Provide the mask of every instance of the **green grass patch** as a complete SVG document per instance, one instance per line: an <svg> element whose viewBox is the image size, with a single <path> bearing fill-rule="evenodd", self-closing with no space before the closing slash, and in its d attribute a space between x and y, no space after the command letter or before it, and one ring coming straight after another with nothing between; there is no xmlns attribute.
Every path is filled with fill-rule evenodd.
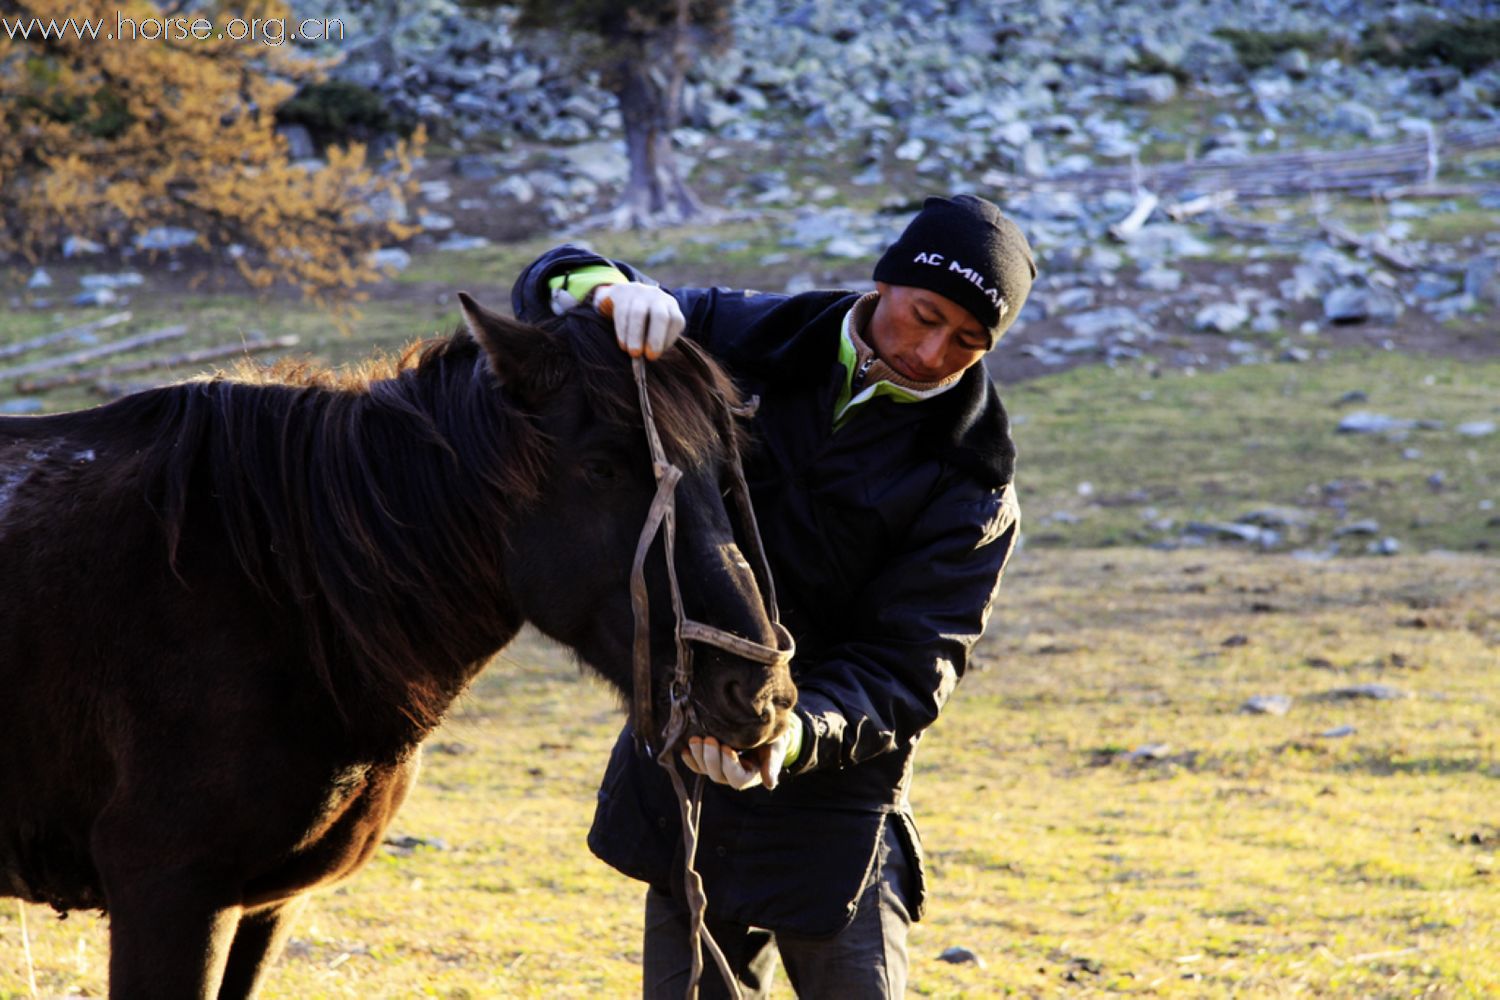
<svg viewBox="0 0 1500 1000"><path fill-rule="evenodd" d="M1291 507L1300 523L1284 529L1282 547L1362 551L1369 538L1334 538L1339 527L1369 518L1378 522L1380 537L1393 536L1407 547L1470 550L1500 545L1500 467L1493 459L1493 438L1468 438L1455 433L1456 425L1500 417L1500 362L1463 362L1370 351L1337 355L1330 361L1294 366L1242 366L1210 374L1156 373L1140 368L1087 368L1006 388L1005 397L1017 425L1019 486L1029 539L1040 544L1094 547L1177 538L1188 521L1231 521L1260 507ZM1340 418L1355 409L1441 425L1395 435L1337 434ZM1365 392L1365 401L1336 405L1347 393ZM1166 531L1149 526L1165 517L1173 523Z"/></svg>
<svg viewBox="0 0 1500 1000"><path fill-rule="evenodd" d="M1234 49L1242 65L1247 69L1253 71L1273 65L1285 52L1300 49L1312 57L1341 55L1341 46L1336 36L1321 32L1269 31L1246 29L1223 28L1215 31L1215 35L1229 43Z"/></svg>
<svg viewBox="0 0 1500 1000"><path fill-rule="evenodd" d="M1473 73L1500 59L1500 19L1469 17L1451 21L1428 19L1411 22L1389 22L1373 25L1364 31L1357 49L1358 58L1404 68L1423 68L1438 65L1451 66L1466 74Z"/></svg>

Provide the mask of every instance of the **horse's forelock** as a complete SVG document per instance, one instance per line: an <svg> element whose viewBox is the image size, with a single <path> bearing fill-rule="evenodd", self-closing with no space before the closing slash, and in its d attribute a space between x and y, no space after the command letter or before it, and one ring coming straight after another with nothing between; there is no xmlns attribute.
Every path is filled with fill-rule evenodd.
<svg viewBox="0 0 1500 1000"><path fill-rule="evenodd" d="M721 416L724 405L740 406L741 395L721 366L696 344L684 339L646 368L653 417L670 460L692 467L721 462L740 441L724 439ZM575 364L575 372L596 417L625 426L641 427L642 421L638 392L628 359L620 350L609 324L590 310L576 310L549 324L552 333L568 342Z"/></svg>

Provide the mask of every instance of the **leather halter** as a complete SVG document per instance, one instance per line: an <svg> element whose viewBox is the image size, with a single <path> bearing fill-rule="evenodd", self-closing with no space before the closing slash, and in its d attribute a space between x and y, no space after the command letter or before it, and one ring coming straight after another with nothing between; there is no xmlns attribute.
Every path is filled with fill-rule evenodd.
<svg viewBox="0 0 1500 1000"><path fill-rule="evenodd" d="M659 761L675 751L691 725L698 721L691 702L692 672L690 641L711 645L742 659L771 666L789 663L795 652L795 641L779 620L774 586L738 453L730 448L731 487L743 535L750 549L777 645L767 646L686 617L675 568L675 490L683 471L668 461L651 410L645 361L635 357L632 362L657 488L636 548L630 582L634 621L634 647L633 723L638 737L651 751L653 739L660 737ZM658 533L663 534L670 593L675 617L676 665L669 693L671 711L665 729L656 729L650 649L649 601L644 574L645 559ZM727 440L733 438L735 414L726 399L716 419ZM689 349L688 355L703 366L701 357Z"/></svg>

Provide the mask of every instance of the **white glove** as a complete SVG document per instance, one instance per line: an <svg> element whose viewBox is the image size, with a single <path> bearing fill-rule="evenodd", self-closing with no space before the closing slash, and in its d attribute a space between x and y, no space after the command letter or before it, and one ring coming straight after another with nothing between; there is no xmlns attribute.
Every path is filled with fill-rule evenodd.
<svg viewBox="0 0 1500 1000"><path fill-rule="evenodd" d="M617 339L619 346L633 357L645 356L648 360L655 360L674 344L685 328L685 318L675 298L658 287L638 283L599 285L594 293L595 308L603 315L613 317Z"/></svg>
<svg viewBox="0 0 1500 1000"><path fill-rule="evenodd" d="M680 751L683 762L689 769L714 781L738 790L744 790L763 784L769 791L776 787L795 729L800 737L800 720L794 717L792 727L770 743L746 752L740 752L721 743L712 736L690 736L687 748Z"/></svg>

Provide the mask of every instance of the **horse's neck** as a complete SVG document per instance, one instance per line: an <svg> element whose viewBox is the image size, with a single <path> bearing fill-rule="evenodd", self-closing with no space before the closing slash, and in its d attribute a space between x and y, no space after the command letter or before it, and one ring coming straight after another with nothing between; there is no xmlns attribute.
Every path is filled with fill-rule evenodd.
<svg viewBox="0 0 1500 1000"><path fill-rule="evenodd" d="M315 468L300 469L286 464L297 455L283 453L281 494L288 509L271 514L293 534L288 543L298 551L280 568L296 592L318 595L310 624L324 653L330 686L348 716L364 719L385 715L398 730L408 724L425 733L495 651L512 638L522 622L503 578L503 542L496 536L497 498L461 459L475 444L446 440L441 422L428 408L434 387L409 378L406 385L378 384L368 397L330 396L321 398L302 427L288 425L284 446L320 456Z"/></svg>

